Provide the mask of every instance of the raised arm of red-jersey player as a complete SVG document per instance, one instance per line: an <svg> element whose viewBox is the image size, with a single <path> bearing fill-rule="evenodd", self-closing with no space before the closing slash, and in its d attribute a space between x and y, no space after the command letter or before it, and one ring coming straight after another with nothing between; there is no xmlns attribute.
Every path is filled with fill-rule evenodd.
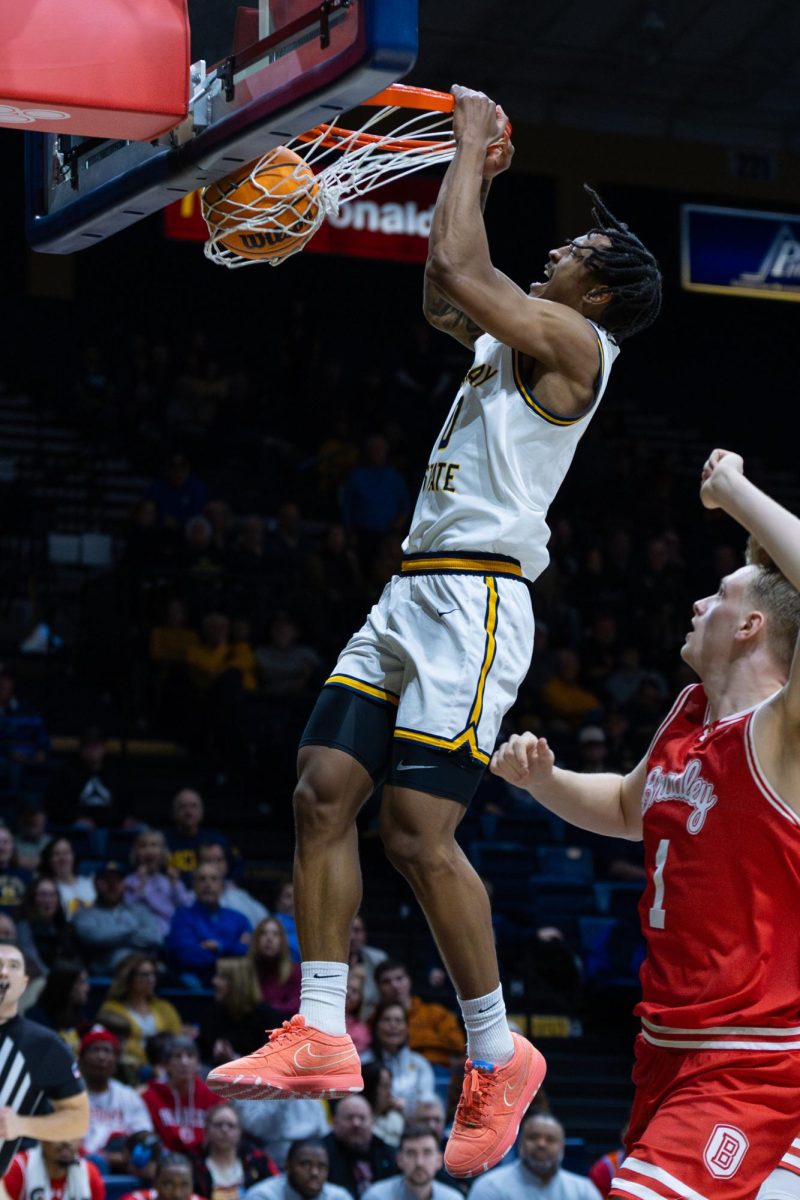
<svg viewBox="0 0 800 1200"><path fill-rule="evenodd" d="M746 477L742 458L737 453L716 448L704 463L700 495L705 507L720 507L747 530L794 587L800 591L800 519L758 488ZM800 641L795 647L787 683L769 707L781 724L780 734L774 741L776 754L785 761L776 764L782 776L789 784L794 783L793 798L787 795L787 801L800 810L800 676Z"/></svg>
<svg viewBox="0 0 800 1200"><path fill-rule="evenodd" d="M525 789L542 805L572 825L598 834L631 840L642 840L641 804L646 775L646 759L642 760L633 771L624 776L612 773L584 774L555 767L553 752L545 740L527 732L520 735L514 735L495 752L491 761L491 771L512 785Z"/></svg>

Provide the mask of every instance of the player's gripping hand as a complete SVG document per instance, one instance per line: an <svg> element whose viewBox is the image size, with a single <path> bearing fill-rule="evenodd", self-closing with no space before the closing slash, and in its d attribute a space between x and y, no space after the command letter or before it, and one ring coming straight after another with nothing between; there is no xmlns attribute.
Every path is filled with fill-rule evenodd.
<svg viewBox="0 0 800 1200"><path fill-rule="evenodd" d="M493 143L487 148L483 171L483 180L490 180L510 167L514 152L514 147L506 131L499 142Z"/></svg>
<svg viewBox="0 0 800 1200"><path fill-rule="evenodd" d="M453 122L455 141L459 142L467 136L471 136L481 141L487 148L505 139L508 120L501 107L483 93L455 84L450 89L455 99Z"/></svg>
<svg viewBox="0 0 800 1200"><path fill-rule="evenodd" d="M530 790L550 779L552 775L555 759L546 739L537 737L528 731L520 735L515 734L494 753L490 765L491 771L512 785Z"/></svg>
<svg viewBox="0 0 800 1200"><path fill-rule="evenodd" d="M701 476L700 500L707 509L714 509L722 506L722 491L732 475L744 475L742 456L734 452L723 449L714 449L704 463Z"/></svg>

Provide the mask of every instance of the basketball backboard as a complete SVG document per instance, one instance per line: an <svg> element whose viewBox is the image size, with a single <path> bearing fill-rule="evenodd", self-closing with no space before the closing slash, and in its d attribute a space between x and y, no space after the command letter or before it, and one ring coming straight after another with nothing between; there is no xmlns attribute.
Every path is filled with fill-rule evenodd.
<svg viewBox="0 0 800 1200"><path fill-rule="evenodd" d="M35 250L67 254L98 242L321 122L331 120L403 77L412 68L417 52L417 0L252 0L251 7L232 0L188 0L191 35L191 74L189 115L179 126L152 142L114 141L56 133L26 133L26 197L28 238Z"/></svg>

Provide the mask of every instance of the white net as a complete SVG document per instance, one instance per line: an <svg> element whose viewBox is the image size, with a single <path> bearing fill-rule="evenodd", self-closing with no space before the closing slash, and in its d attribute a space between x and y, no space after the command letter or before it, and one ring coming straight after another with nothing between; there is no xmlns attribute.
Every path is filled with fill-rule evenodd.
<svg viewBox="0 0 800 1200"><path fill-rule="evenodd" d="M341 205L393 180L437 164L449 162L455 151L451 113L423 110L406 116L407 110L390 105L375 110L358 130L322 125L255 160L246 177L237 176L236 187L225 189L224 183L203 190L203 213L210 233L203 252L212 261L233 269L265 261L274 267L301 250L329 214L337 215ZM302 159L280 177L270 173L288 149ZM390 131L375 132L390 122ZM398 114L406 117L398 123Z"/></svg>

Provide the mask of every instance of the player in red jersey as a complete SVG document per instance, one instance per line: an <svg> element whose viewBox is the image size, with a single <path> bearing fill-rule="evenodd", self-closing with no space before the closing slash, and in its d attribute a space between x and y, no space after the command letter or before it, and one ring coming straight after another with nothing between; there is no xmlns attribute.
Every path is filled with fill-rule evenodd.
<svg viewBox="0 0 800 1200"><path fill-rule="evenodd" d="M717 594L695 602L692 626L680 654L703 680L680 693L639 765L627 776L578 774L557 768L546 741L528 733L513 737L493 755L492 770L573 824L597 833L644 841L647 879L639 909L648 952L641 974L642 999L636 1010L643 1023L636 1047L636 1095L626 1142L627 1153L608 1195L623 1200L751 1200L792 1144L800 1117L800 774L800 521L748 481L738 454L715 449L703 466L700 497L706 508L721 508L749 532L748 563L722 580ZM780 1196L775 1174L760 1195Z"/></svg>

